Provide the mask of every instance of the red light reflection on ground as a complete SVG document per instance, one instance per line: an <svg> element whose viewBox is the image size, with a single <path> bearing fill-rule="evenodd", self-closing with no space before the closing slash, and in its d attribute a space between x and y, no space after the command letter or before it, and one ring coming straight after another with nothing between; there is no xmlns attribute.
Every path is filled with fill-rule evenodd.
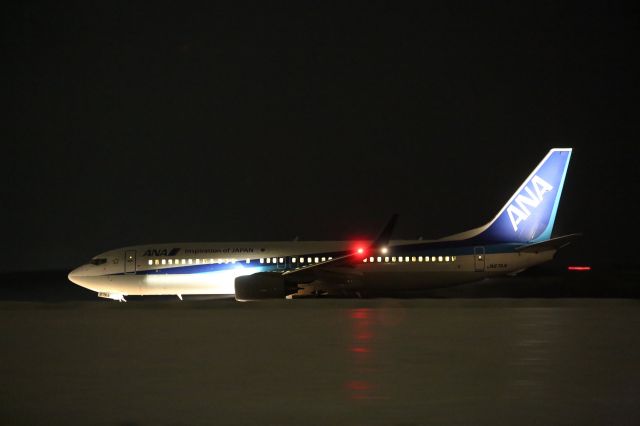
<svg viewBox="0 0 640 426"><path fill-rule="evenodd" d="M356 308L348 311L351 325L350 340L348 347L348 351L351 355L351 360L353 371L351 380L346 381L344 386L349 398L353 400L376 399L381 398L374 393L376 387L371 380L376 371L373 360L374 356L373 344L375 341L375 311L367 308Z"/></svg>

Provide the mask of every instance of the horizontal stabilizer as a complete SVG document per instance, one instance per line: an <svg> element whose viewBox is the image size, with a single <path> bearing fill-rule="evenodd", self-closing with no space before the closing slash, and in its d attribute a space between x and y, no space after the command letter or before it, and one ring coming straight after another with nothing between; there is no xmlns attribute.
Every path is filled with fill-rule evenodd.
<svg viewBox="0 0 640 426"><path fill-rule="evenodd" d="M557 250L566 246L576 239L582 236L582 234L576 233L547 240L537 243L529 244L518 247L514 250L521 252L539 252L553 249Z"/></svg>

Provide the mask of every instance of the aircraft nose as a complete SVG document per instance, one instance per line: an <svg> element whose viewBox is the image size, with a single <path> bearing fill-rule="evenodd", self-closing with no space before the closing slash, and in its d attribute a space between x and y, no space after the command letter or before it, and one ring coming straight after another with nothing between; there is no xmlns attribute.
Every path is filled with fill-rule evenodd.
<svg viewBox="0 0 640 426"><path fill-rule="evenodd" d="M82 265L70 271L68 275L68 279L75 284L79 285L84 287L86 283L87 277L91 274L87 274L87 265Z"/></svg>
<svg viewBox="0 0 640 426"><path fill-rule="evenodd" d="M68 277L69 281L73 282L75 284L79 284L78 280L80 267L75 269L69 272Z"/></svg>

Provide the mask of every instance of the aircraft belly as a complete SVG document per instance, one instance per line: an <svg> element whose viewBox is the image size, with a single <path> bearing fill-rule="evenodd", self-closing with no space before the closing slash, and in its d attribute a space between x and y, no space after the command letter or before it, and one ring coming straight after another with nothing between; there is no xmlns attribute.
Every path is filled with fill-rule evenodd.
<svg viewBox="0 0 640 426"><path fill-rule="evenodd" d="M481 280L487 275L483 272L465 271L406 271L401 274L394 272L380 272L374 272L366 273L364 277L365 288L378 291L399 291L416 290L456 285Z"/></svg>

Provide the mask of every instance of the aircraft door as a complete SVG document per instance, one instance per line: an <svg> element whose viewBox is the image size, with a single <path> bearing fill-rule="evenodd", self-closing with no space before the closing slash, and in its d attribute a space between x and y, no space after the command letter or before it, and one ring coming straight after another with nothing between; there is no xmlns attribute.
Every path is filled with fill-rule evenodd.
<svg viewBox="0 0 640 426"><path fill-rule="evenodd" d="M125 251L125 274L132 274L136 272L136 251L134 250L127 250L129 251Z"/></svg>
<svg viewBox="0 0 640 426"><path fill-rule="evenodd" d="M483 247L474 247L474 259L475 271L478 272L483 272L485 269L485 248Z"/></svg>

